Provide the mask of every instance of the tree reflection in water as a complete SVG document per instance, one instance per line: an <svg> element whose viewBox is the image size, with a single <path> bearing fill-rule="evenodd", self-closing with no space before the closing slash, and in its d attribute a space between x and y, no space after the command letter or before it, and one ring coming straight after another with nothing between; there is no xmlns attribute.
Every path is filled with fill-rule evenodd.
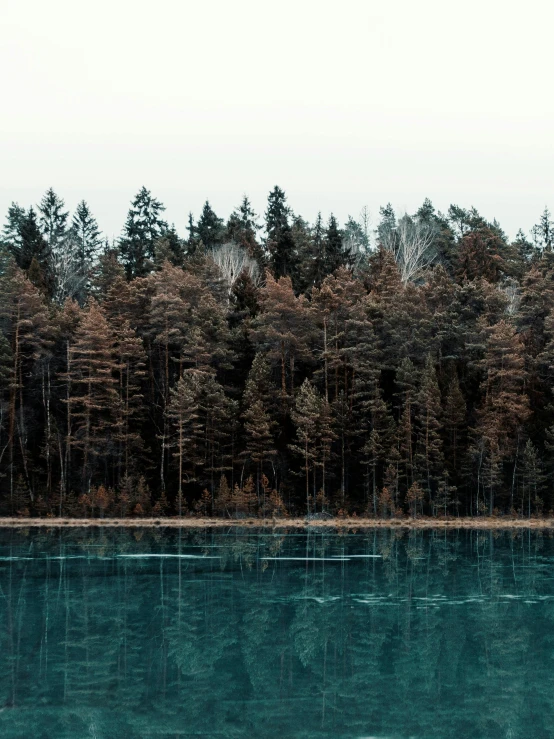
<svg viewBox="0 0 554 739"><path fill-rule="evenodd" d="M0 533L0 734L3 738L146 737L512 737L550 737L554 735L554 695L552 673L554 638L554 545L551 535L524 531L375 531L337 535L327 531L276 533L235 528L227 530L5 530Z"/></svg>

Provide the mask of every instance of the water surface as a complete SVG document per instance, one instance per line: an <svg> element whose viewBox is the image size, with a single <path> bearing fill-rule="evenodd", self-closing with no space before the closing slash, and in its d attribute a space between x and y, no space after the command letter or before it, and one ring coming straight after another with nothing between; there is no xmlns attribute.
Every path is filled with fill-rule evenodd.
<svg viewBox="0 0 554 739"><path fill-rule="evenodd" d="M0 736L4 739L195 737L406 739L410 737L554 738L554 540L544 533L524 531L377 531L338 535L329 532L253 532L249 530L106 529L38 530L0 530Z"/></svg>

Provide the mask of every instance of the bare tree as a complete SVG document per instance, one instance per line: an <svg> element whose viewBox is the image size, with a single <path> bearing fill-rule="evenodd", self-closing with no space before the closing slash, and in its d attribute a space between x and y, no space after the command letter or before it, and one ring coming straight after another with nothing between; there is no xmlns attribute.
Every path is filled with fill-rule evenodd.
<svg viewBox="0 0 554 739"><path fill-rule="evenodd" d="M211 258L220 270L223 279L227 286L227 296L229 302L234 285L241 275L245 272L255 283L260 275L259 267L256 261L250 257L245 249L232 242L223 244L211 251Z"/></svg>
<svg viewBox="0 0 554 739"><path fill-rule="evenodd" d="M435 230L433 226L427 223L412 219L409 215L404 215L399 219L397 227L385 233L382 243L383 247L393 253L400 272L403 284L416 279L436 260L433 245Z"/></svg>
<svg viewBox="0 0 554 739"><path fill-rule="evenodd" d="M518 312L521 300L521 293L519 285L517 281L513 279L507 279L500 287L501 292L505 295L507 303L506 306L506 314L513 316Z"/></svg>
<svg viewBox="0 0 554 739"><path fill-rule="evenodd" d="M78 257L76 240L70 231L64 239L57 247L52 256L52 267L55 278L55 284L53 298L61 306L67 298L74 298L81 292L87 281L88 277L87 273L83 271L82 266Z"/></svg>
<svg viewBox="0 0 554 739"><path fill-rule="evenodd" d="M360 212L360 222L365 238L365 246L369 251L372 247L371 240L371 219L369 210L367 205L364 205Z"/></svg>

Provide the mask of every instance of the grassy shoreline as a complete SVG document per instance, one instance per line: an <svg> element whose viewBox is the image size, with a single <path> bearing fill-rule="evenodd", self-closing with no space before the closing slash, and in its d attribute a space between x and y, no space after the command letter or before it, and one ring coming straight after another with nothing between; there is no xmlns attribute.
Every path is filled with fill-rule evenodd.
<svg viewBox="0 0 554 739"><path fill-rule="evenodd" d="M185 528L215 528L236 527L285 529L290 528L368 529L377 528L412 529L458 529L463 528L486 529L554 529L554 518L539 518L523 519L503 517L461 518L444 519L428 518L412 519L408 518L386 519L352 518L335 518L320 520L308 520L300 518L259 519L255 518L243 519L199 518L138 518L128 519L106 518L102 519L78 518L6 518L0 518L0 528L21 528L36 527L59 528L94 527L156 528L160 527Z"/></svg>

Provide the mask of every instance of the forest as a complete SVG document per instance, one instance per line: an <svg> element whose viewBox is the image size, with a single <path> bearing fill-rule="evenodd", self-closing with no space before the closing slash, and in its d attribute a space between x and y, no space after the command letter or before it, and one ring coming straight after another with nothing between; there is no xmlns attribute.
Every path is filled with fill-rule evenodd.
<svg viewBox="0 0 554 739"><path fill-rule="evenodd" d="M297 515L409 516L554 515L554 224L546 207L535 226L510 240L496 221L488 222L476 209L452 205L442 214L426 199L415 214L396 214L390 204L381 208L375 226L366 209L341 226L333 214L310 223L292 210L281 187L270 191L265 213L258 217L246 196L226 220L217 216L207 200L198 219L191 214L186 237L164 220L164 206L144 186L133 199L119 240L106 240L85 200L72 215L52 188L35 208L11 203L0 238L0 515L90 517L209 515L233 518Z"/></svg>

